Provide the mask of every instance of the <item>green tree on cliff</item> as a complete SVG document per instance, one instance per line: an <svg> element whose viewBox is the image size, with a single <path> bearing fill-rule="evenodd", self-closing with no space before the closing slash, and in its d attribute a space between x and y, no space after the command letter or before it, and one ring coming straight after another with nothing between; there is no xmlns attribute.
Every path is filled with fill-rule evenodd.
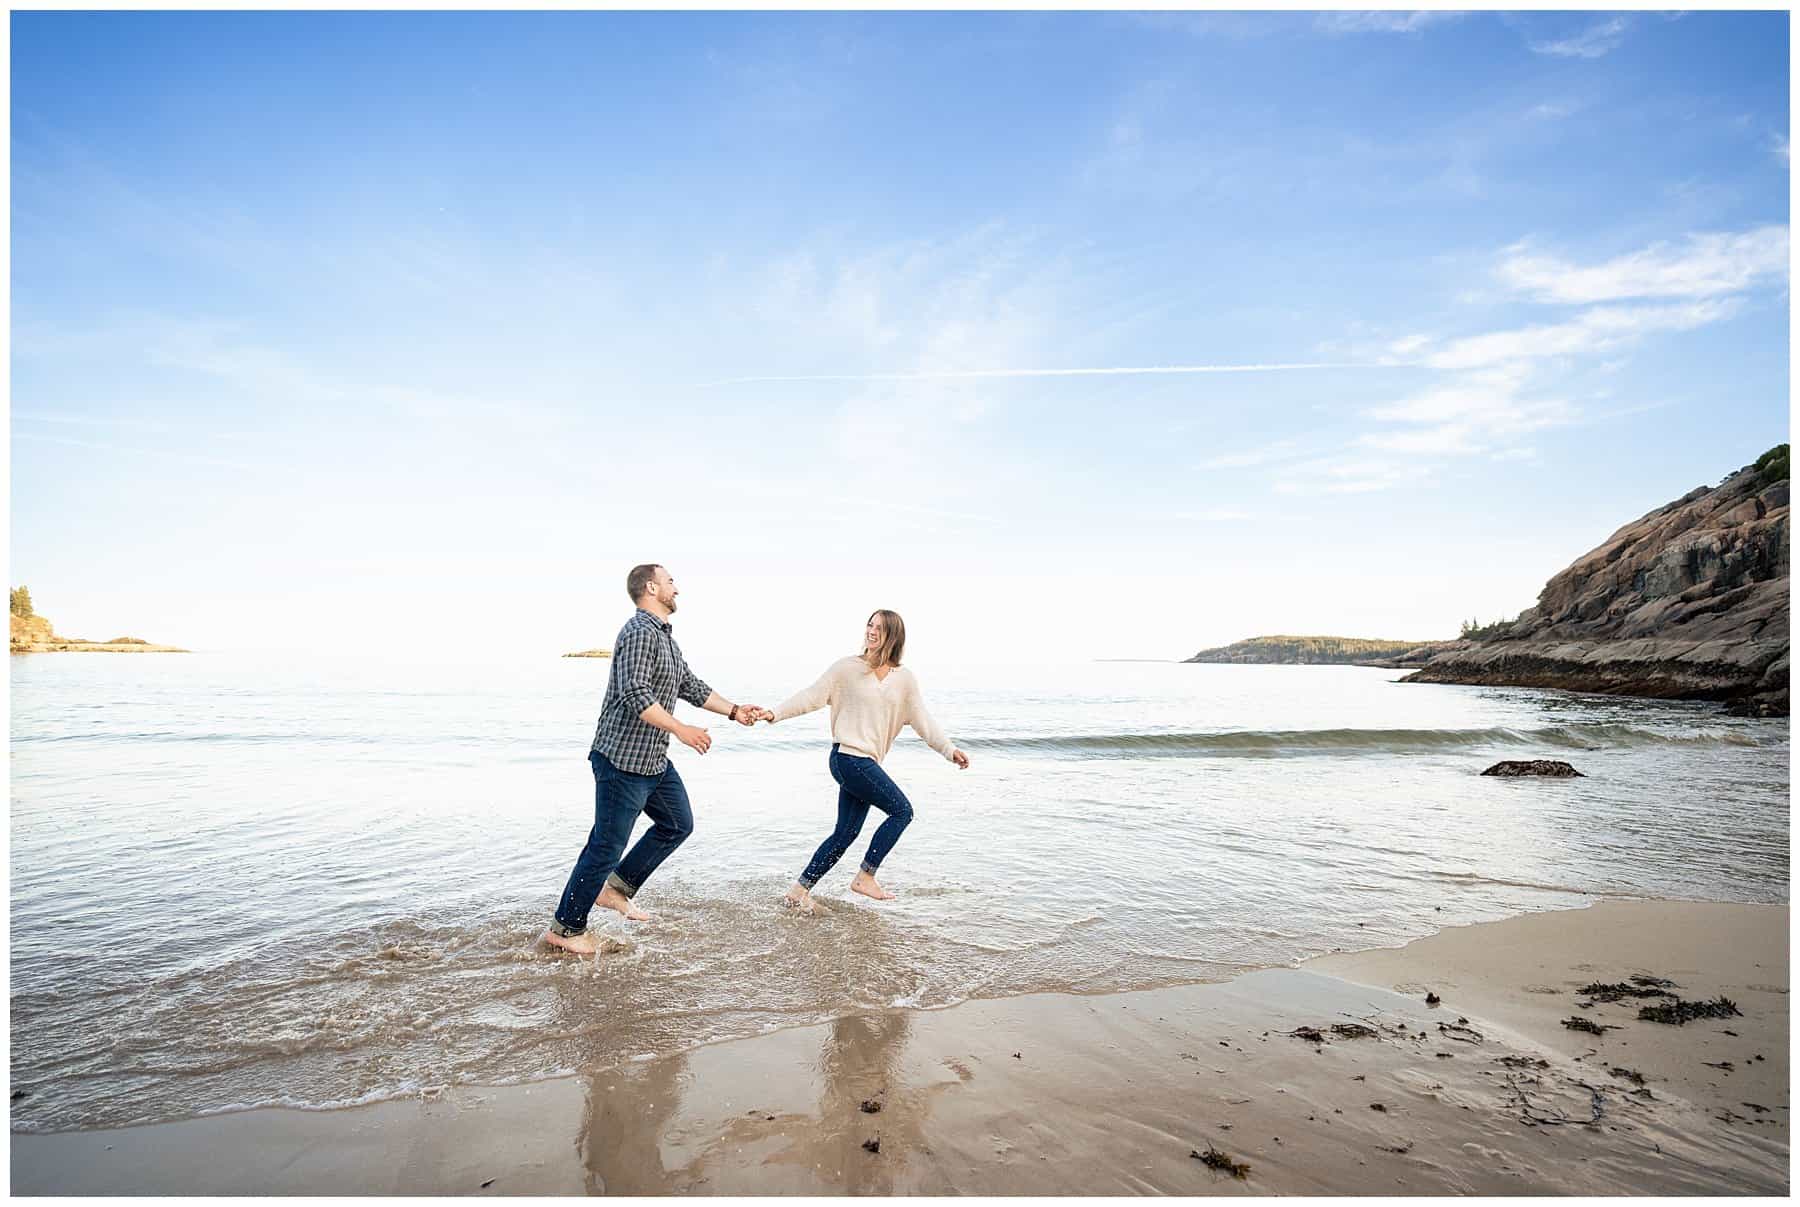
<svg viewBox="0 0 1800 1207"><path fill-rule="evenodd" d="M1777 481L1789 478L1789 444L1783 443L1765 452L1754 465L1755 469L1761 473L1767 481Z"/></svg>
<svg viewBox="0 0 1800 1207"><path fill-rule="evenodd" d="M11 590L10 595L10 609L12 615L28 619L34 615L32 601L27 587L22 586Z"/></svg>

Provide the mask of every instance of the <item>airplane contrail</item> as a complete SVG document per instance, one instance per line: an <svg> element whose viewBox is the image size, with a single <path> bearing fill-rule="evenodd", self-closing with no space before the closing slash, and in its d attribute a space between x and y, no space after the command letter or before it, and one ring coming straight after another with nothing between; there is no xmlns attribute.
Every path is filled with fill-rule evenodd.
<svg viewBox="0 0 1800 1207"><path fill-rule="evenodd" d="M782 375L744 376L703 383L700 388L756 383L803 382L890 381L1129 375L1163 375L1278 372L1282 371L1408 367L1408 362L1288 362L1280 363L1065 368L1020 368L903 373Z"/></svg>

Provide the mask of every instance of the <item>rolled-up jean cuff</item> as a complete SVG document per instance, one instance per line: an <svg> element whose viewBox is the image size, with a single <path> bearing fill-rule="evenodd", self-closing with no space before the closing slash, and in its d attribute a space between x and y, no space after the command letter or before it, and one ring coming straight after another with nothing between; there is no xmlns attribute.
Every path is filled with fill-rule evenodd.
<svg viewBox="0 0 1800 1207"><path fill-rule="evenodd" d="M865 859L860 865L861 871L872 876L879 870L879 864L872 864Z"/></svg>
<svg viewBox="0 0 1800 1207"><path fill-rule="evenodd" d="M797 882L805 889L809 891L816 885L817 880L809 878L803 874L797 878Z"/></svg>
<svg viewBox="0 0 1800 1207"><path fill-rule="evenodd" d="M609 874L605 882L607 886L615 888L628 899L634 897L638 887L629 884L615 873Z"/></svg>
<svg viewBox="0 0 1800 1207"><path fill-rule="evenodd" d="M574 937L585 933L587 927L574 928L554 919L549 929L551 932L562 937Z"/></svg>

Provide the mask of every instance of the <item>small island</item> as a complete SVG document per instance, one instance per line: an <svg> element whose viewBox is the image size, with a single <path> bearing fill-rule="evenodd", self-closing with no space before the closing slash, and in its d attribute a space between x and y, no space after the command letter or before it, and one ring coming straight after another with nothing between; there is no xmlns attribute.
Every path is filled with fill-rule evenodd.
<svg viewBox="0 0 1800 1207"><path fill-rule="evenodd" d="M1414 653L1426 646L1427 642L1321 636L1276 635L1256 637L1201 651L1184 661L1190 663L1278 665L1391 665L1405 655Z"/></svg>
<svg viewBox="0 0 1800 1207"><path fill-rule="evenodd" d="M48 618L35 613L28 588L22 586L10 591L10 652L16 654L54 652L185 653L190 651L176 647L157 645L137 637L118 637L102 642L58 636Z"/></svg>
<svg viewBox="0 0 1800 1207"><path fill-rule="evenodd" d="M611 658L612 650L605 648L597 648L588 650L563 654L563 658Z"/></svg>

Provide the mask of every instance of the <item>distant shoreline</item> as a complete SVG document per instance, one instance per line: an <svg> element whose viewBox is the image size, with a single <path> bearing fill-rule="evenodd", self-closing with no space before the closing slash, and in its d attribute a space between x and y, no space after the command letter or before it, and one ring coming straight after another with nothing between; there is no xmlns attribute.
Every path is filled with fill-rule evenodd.
<svg viewBox="0 0 1800 1207"><path fill-rule="evenodd" d="M86 642L70 640L51 643L27 643L10 645L10 652L15 655L60 652L147 653L190 653L191 651L183 648L143 643Z"/></svg>

